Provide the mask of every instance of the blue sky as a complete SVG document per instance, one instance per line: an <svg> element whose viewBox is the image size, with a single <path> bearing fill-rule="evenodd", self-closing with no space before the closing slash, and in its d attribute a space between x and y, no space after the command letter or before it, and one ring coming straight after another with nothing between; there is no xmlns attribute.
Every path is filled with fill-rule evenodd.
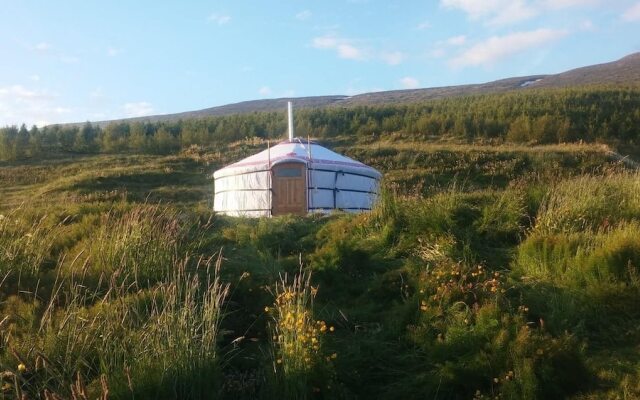
<svg viewBox="0 0 640 400"><path fill-rule="evenodd" d="M362 92L483 82L518 75L559 72L576 67L615 60L630 53L640 51L640 0L631 0L322 0L144 1L102 1L86 0L54 1L0 0L3 18L0 33L0 126L23 123L38 124L107 119L187 111L251 99L340 94L354 95Z"/></svg>

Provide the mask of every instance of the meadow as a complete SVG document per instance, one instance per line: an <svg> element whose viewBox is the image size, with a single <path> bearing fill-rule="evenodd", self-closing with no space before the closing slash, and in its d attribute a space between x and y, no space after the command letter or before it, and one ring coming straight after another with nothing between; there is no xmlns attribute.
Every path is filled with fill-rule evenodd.
<svg viewBox="0 0 640 400"><path fill-rule="evenodd" d="M372 399L553 399L627 399L640 398L640 176L633 163L620 161L606 145L582 144L531 145L416 138L402 134L374 140L368 137L335 136L322 144L375 167L386 175L377 209L368 214L246 219L212 215L213 170L266 147L264 139L250 139L206 147L195 145L170 155L65 153L46 159L0 162L0 398L53 399L199 399L203 398L240 399Z"/></svg>

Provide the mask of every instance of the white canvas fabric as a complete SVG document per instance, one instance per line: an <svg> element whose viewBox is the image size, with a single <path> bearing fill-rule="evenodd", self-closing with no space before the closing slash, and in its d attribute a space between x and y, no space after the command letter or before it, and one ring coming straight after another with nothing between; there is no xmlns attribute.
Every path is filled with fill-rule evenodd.
<svg viewBox="0 0 640 400"><path fill-rule="evenodd" d="M330 212L336 209L352 212L369 211L377 199L380 180L382 176L377 170L359 162L334 152L313 142L308 143L304 140L296 139L292 141L285 141L275 146L216 171L213 175L215 183L214 211L227 215L242 216L271 216L271 167L286 162L299 162L305 164L307 171L307 194L308 212Z"/></svg>

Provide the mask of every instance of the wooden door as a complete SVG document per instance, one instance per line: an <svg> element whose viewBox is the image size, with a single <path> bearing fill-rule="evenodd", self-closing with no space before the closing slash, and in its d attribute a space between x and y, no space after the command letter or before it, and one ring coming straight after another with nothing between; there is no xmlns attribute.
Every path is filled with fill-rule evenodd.
<svg viewBox="0 0 640 400"><path fill-rule="evenodd" d="M305 164L299 163L283 163L272 167L272 189L272 215L294 214L299 215L305 215L307 212L307 195L306 168Z"/></svg>

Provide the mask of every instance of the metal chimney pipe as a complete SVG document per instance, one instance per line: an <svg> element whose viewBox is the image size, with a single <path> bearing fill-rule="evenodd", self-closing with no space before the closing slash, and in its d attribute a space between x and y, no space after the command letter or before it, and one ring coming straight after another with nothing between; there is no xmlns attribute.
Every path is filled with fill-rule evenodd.
<svg viewBox="0 0 640 400"><path fill-rule="evenodd" d="M293 142L294 138L294 134L293 115L293 109L292 102L288 100L288 126L289 142Z"/></svg>

